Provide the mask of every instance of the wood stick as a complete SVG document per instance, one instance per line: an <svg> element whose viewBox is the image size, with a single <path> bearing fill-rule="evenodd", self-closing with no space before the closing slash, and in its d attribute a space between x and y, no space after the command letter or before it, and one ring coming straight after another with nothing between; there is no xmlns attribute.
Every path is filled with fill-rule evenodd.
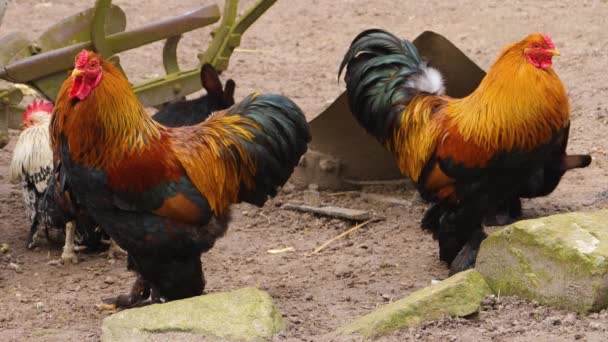
<svg viewBox="0 0 608 342"><path fill-rule="evenodd" d="M282 206L283 209L292 210L311 213L338 218L346 219L356 221L361 221L369 219L372 215L367 211L347 208L331 206L316 207L314 206L300 205L288 203Z"/></svg>

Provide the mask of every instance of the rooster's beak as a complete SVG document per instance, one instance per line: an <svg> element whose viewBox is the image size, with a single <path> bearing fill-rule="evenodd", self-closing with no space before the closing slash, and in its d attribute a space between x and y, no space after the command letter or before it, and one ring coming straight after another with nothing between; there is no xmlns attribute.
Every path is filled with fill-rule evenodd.
<svg viewBox="0 0 608 342"><path fill-rule="evenodd" d="M553 55L551 56L560 56L560 52L556 49L553 49L551 50L548 51Z"/></svg>
<svg viewBox="0 0 608 342"><path fill-rule="evenodd" d="M73 70L71 74L72 77L76 77L81 75L83 74L82 70L76 68L74 69Z"/></svg>

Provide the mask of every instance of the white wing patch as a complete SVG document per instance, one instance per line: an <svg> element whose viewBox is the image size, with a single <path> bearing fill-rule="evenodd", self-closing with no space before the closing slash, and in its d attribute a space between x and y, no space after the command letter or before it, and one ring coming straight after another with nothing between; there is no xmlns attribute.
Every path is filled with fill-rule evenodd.
<svg viewBox="0 0 608 342"><path fill-rule="evenodd" d="M419 90L421 92L426 92L432 94L441 95L445 94L445 88L443 78L440 72L436 69L428 66L427 62L422 62L419 66L422 72L413 76L406 82L406 86L412 88Z"/></svg>

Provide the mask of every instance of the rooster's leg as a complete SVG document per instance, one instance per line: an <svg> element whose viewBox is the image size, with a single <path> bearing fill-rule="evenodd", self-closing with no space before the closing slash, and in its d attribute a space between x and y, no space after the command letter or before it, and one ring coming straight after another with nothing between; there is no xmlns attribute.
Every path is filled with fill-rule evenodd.
<svg viewBox="0 0 608 342"><path fill-rule="evenodd" d="M125 255L126 253L112 238L110 241L110 245L107 252L107 258L110 260L116 260L118 255Z"/></svg>
<svg viewBox="0 0 608 342"><path fill-rule="evenodd" d="M488 235L482 230L484 229L480 229L473 232L469 239L454 259L450 265L450 269L449 276L461 272L474 267L475 265L477 256L481 243Z"/></svg>
<svg viewBox="0 0 608 342"><path fill-rule="evenodd" d="M486 201L473 201L448 208L445 213L441 216L439 228L436 235L439 245L439 249L440 259L450 265L450 275L474 267L478 250L481 243L486 236L483 227L481 218L485 212L484 208Z"/></svg>
<svg viewBox="0 0 608 342"><path fill-rule="evenodd" d="M516 196L514 196L501 202L500 202L494 213L486 216L484 222L485 226L502 226L510 224L516 221L521 217L522 213L522 206L520 198Z"/></svg>
<svg viewBox="0 0 608 342"><path fill-rule="evenodd" d="M124 309L143 306L150 304L154 301L147 301L151 294L151 288L149 283L139 274L136 279L129 294L122 294L116 297L102 299L102 303L96 305L99 309L109 311L114 311L118 309Z"/></svg>
<svg viewBox="0 0 608 342"><path fill-rule="evenodd" d="M437 236L439 232L441 218L446 211L446 206L442 203L434 203L431 207L427 209L421 222L421 227L422 229L431 231L434 239L438 238Z"/></svg>
<svg viewBox="0 0 608 342"><path fill-rule="evenodd" d="M61 256L61 260L65 263L69 261L75 264L78 263L78 258L75 252L74 236L75 234L75 225L74 221L71 221L66 224L65 233L65 243L63 249L62 255Z"/></svg>
<svg viewBox="0 0 608 342"><path fill-rule="evenodd" d="M27 241L27 248L30 249L34 248L36 246L36 242L38 239L38 232L39 234L38 227L38 215L36 214L33 219L31 225L30 230Z"/></svg>

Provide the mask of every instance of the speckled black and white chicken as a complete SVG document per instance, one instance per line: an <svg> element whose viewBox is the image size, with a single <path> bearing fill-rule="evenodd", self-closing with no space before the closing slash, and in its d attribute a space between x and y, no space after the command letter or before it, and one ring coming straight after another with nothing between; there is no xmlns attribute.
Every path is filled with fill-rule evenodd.
<svg viewBox="0 0 608 342"><path fill-rule="evenodd" d="M25 111L22 124L24 129L20 134L13 153L13 157L10 168L10 177L12 181L21 183L27 215L31 223L27 244L27 248L33 248L40 239L43 232L49 241L54 242L65 241L60 261L78 263L78 258L75 251L87 248L94 250L103 248L106 235L87 214L77 209L76 205L70 201L71 196L60 168L53 169L53 155L50 145L49 128L53 107L52 103L41 101L34 101ZM113 258L114 250L110 250L108 255Z"/></svg>

